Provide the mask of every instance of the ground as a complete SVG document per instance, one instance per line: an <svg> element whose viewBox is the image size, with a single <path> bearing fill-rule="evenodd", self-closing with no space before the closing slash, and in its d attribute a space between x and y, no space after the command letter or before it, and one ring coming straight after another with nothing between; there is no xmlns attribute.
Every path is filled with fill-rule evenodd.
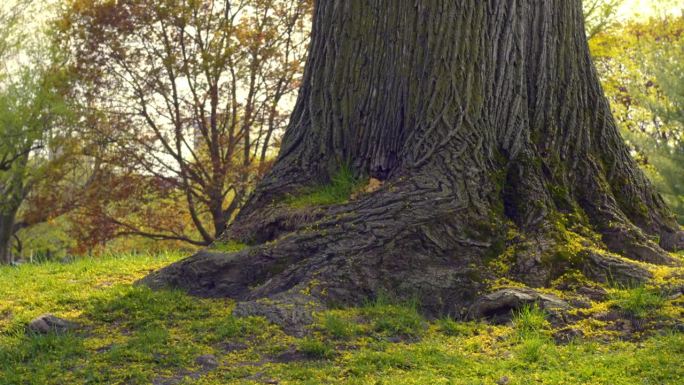
<svg viewBox="0 0 684 385"><path fill-rule="evenodd" d="M589 301L561 324L536 307L519 310L511 322L499 324L484 321L458 322L448 319L426 320L417 312L415 303L394 303L390 298L379 298L359 308L327 310L319 315L308 336L296 339L261 318L235 318L230 314L234 304L230 299L198 299L176 291L153 291L132 283L148 273L179 259L180 255L169 254L153 256L122 256L0 268L0 384L365 384L684 384L684 296L648 287L605 287L601 301ZM26 332L26 323L46 312L79 324L72 333L41 335ZM683 271L676 269L656 273L656 280L680 278Z"/></svg>

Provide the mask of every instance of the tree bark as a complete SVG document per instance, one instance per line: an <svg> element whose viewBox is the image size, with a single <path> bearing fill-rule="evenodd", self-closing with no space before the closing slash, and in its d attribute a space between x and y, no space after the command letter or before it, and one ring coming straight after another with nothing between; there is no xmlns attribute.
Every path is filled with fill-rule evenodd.
<svg viewBox="0 0 684 385"><path fill-rule="evenodd" d="M0 213L0 264L10 264L14 261L12 259L11 248L12 238L15 232L15 218L17 209L13 207L5 211Z"/></svg>
<svg viewBox="0 0 684 385"><path fill-rule="evenodd" d="M249 249L230 254L208 250L150 275L143 281L152 286L178 285L198 295L227 296L250 302L266 297L278 303L303 294L323 303L357 304L381 292L417 299L428 314L463 314L476 297L501 276L542 287L569 270L583 270L592 280L647 278L647 270L629 260L660 264L680 263L665 251L684 246L680 229L666 205L631 157L619 134L589 56L580 0L534 0L320 1L316 3L311 46L303 83L277 160L223 238L250 244ZM383 181L381 188L337 205L296 209L288 206L286 197L327 181L343 166L350 167L358 178L371 177ZM621 254L618 258L601 249Z"/></svg>
<svg viewBox="0 0 684 385"><path fill-rule="evenodd" d="M0 180L0 264L11 264L13 260L11 246L13 237L21 228L21 223L16 223L16 216L26 196L28 189L25 172L25 168L29 159L29 151L22 151L20 156L15 157L13 166L10 170L5 171L5 175L0 175L5 180Z"/></svg>

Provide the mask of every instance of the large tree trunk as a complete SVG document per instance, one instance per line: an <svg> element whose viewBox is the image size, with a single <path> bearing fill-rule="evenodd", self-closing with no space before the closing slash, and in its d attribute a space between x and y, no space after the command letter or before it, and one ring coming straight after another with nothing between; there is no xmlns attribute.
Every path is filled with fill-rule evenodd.
<svg viewBox="0 0 684 385"><path fill-rule="evenodd" d="M207 250L151 275L144 281L153 286L176 285L200 295L229 296L245 301L267 297L276 302L305 295L324 303L357 303L384 291L400 297L417 297L427 313L460 315L479 293L486 290L496 278L506 277L534 286L546 285L569 269L580 270L593 279L639 280L649 276L643 265L629 260L660 264L679 263L666 251L682 246L681 231L660 196L634 162L618 131L592 65L584 33L580 0L502 0L332 1L317 2L309 57L301 90L276 164L260 184L223 238L249 243L249 249L230 254ZM302 209L290 208L285 197L329 180L345 164L359 177L373 177L384 182L379 190L357 196L344 204Z"/></svg>

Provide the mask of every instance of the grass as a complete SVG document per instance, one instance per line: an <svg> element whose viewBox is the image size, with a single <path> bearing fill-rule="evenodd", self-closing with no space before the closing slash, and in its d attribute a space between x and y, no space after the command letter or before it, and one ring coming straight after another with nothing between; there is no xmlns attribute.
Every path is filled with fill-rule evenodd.
<svg viewBox="0 0 684 385"><path fill-rule="evenodd" d="M514 312L512 324L520 338L524 339L532 337L542 337L547 331L549 324L546 318L547 314L536 305L524 305L522 308Z"/></svg>
<svg viewBox="0 0 684 385"><path fill-rule="evenodd" d="M665 299L661 293L655 290L647 288L643 286L621 290L611 296L614 301L614 305L624 313L629 316L640 319L655 313L663 307L665 303Z"/></svg>
<svg viewBox="0 0 684 385"><path fill-rule="evenodd" d="M334 354L334 350L329 343L325 341L317 339L311 338L306 338L298 342L298 350L310 358L318 359L322 359L331 358Z"/></svg>
<svg viewBox="0 0 684 385"><path fill-rule="evenodd" d="M448 336L470 336L474 335L478 327L482 326L474 323L458 322L450 318L446 317L438 320L437 323L440 332Z"/></svg>
<svg viewBox="0 0 684 385"><path fill-rule="evenodd" d="M381 295L377 297L374 301L367 303L362 309L362 315L370 320L373 331L387 336L396 337L413 338L421 336L425 330L425 322L422 316L418 312L416 303L392 303L385 297Z"/></svg>
<svg viewBox="0 0 684 385"><path fill-rule="evenodd" d="M350 167L342 167L331 179L330 183L314 187L308 190L304 191L300 194L291 196L286 199L286 203L292 207L298 208L314 206L338 204L347 201L355 190L358 189L362 182L354 177Z"/></svg>
<svg viewBox="0 0 684 385"><path fill-rule="evenodd" d="M328 313L324 315L323 328L333 339L347 340L358 334L358 327L354 322L334 313Z"/></svg>
<svg viewBox="0 0 684 385"><path fill-rule="evenodd" d="M516 312L512 325L491 325L484 323L462 323L450 319L426 320L419 314L415 303L396 303L382 297L359 308L331 310L321 313L310 337L297 338L286 335L277 327L258 317L240 318L231 317L232 301L223 299L198 299L177 291L152 291L131 284L150 271L178 260L181 255L168 254L156 256L126 256L78 260L68 264L52 263L0 268L0 384L148 384L169 379L185 384L258 384L273 381L284 384L493 384L506 376L512 384L684 384L684 335L676 332L657 334L637 342L610 340L579 340L563 345L556 344L550 336L553 330L542 311L533 307ZM33 335L24 333L26 321L47 312L75 321L81 328L70 334ZM612 301L623 309L654 309L662 299L655 300L647 289L629 289ZM218 369L204 372L195 362L197 356L215 354L219 363Z"/></svg>

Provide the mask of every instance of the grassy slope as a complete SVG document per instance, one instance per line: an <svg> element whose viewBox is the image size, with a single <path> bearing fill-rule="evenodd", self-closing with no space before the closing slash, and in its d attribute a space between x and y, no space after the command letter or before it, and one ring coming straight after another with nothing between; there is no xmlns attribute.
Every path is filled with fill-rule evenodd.
<svg viewBox="0 0 684 385"><path fill-rule="evenodd" d="M322 314L312 337L298 339L284 335L278 328L259 318L235 319L230 314L232 304L229 300L192 298L175 291L153 292L130 284L149 271L179 258L173 254L154 257L125 256L98 260L83 260L68 264L47 264L0 269L0 384L133 384L166 383L200 384L255 383L313 384L334 383L357 384L493 384L505 377L513 384L684 384L684 334L668 332L637 342L605 342L577 341L563 345L555 344L549 336L549 326L540 312L533 309L519 314L512 326L498 326L442 320L428 323L409 305L394 305L381 300L358 309L334 310ZM32 318L46 312L77 321L83 326L74 335L25 335L23 325ZM211 353L218 357L219 368L204 372L195 362L195 357ZM639 307L644 293L631 294L622 291L614 302ZM646 299L660 308L649 311L682 312L670 302Z"/></svg>

